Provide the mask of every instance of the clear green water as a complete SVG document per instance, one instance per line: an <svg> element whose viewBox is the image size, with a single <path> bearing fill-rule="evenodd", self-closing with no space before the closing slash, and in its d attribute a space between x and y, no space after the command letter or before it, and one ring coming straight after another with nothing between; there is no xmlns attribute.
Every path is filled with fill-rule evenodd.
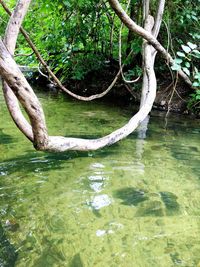
<svg viewBox="0 0 200 267"><path fill-rule="evenodd" d="M17 267L63 267L143 267L200 266L200 145L199 140L200 128L199 121L190 120L180 116L171 116L165 129L165 119L158 113L154 113L151 118L146 140L137 139L137 132L115 145L95 152L85 153L68 152L59 154L55 154L36 152L29 143L16 128L9 116L4 103L2 95L0 97L0 221L4 228L9 241L13 244L18 252ZM96 137L104 135L124 124L131 116L132 111L95 103L85 103L68 100L61 96L58 97L40 93L40 98L44 107L50 134L72 136ZM18 226L12 229L6 226L6 220Z"/></svg>

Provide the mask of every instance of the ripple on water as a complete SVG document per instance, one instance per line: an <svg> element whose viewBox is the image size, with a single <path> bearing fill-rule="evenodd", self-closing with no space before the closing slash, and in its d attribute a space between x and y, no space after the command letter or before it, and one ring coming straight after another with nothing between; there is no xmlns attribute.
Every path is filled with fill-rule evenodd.
<svg viewBox="0 0 200 267"><path fill-rule="evenodd" d="M5 227L6 239L18 250L18 259L15 267L33 266L42 267L46 266L87 267L118 266L122 267L143 266L141 267L158 266L166 267L173 266L198 266L200 259L199 255L200 243L200 226L199 222L200 210L200 178L199 135L200 130L198 122L176 117L169 118L168 127L164 129L165 121L163 117L155 115L151 117L148 131L145 140L137 138L137 133L113 146L93 152L40 153L33 150L29 142L25 140L15 127L9 117L4 104L0 101L0 128L0 210L2 226L16 221L16 231L11 231ZM67 100L61 96L55 98L39 92L40 99L44 106L50 134L58 134L70 136L83 136L92 138L102 136L123 125L129 118L132 111L127 110L125 114L122 110L96 103L87 104Z"/></svg>

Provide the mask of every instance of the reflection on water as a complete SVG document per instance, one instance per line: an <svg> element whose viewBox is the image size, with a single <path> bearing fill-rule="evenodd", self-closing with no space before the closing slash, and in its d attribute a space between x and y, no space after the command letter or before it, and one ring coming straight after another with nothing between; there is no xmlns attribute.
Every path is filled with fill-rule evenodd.
<svg viewBox="0 0 200 267"><path fill-rule="evenodd" d="M88 267L130 267L134 266L139 267L200 266L200 178L200 150L199 137L200 129L199 122L176 116L171 116L165 129L165 121L160 113L153 113L149 123L147 132L137 132L115 145L95 152L68 152L55 154L38 152L34 151L31 145L16 128L9 117L1 95L0 98L0 219L0 231L7 243L0 247L0 253L0 258L6 258L5 254L1 254L8 247L15 248L17 260L15 266L20 267L28 266L41 267L47 266ZM95 103L82 103L66 99L61 95L55 96L39 93L45 109L50 134L54 135L95 137L107 134L125 123L130 117L132 112L128 110L123 110ZM14 266L12 262L9 267Z"/></svg>

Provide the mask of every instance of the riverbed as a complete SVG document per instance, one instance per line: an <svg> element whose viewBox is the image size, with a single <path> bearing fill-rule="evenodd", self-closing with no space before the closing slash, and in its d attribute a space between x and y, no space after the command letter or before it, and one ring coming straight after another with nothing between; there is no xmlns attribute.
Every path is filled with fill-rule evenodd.
<svg viewBox="0 0 200 267"><path fill-rule="evenodd" d="M1 223L9 241L15 248L18 256L15 266L20 267L65 267L143 267L200 266L200 144L199 140L200 130L199 120L195 120L181 115L170 115L167 120L162 112L152 112L146 136L141 138L137 131L127 138L112 146L93 152L85 152L45 153L35 151L31 144L19 131L10 118L1 93L0 100L0 207ZM60 94L36 91L43 105L50 135L58 135L89 138L96 138L107 134L126 123L135 112L131 108L119 108L114 104L105 104L98 102L83 103L70 99Z"/></svg>

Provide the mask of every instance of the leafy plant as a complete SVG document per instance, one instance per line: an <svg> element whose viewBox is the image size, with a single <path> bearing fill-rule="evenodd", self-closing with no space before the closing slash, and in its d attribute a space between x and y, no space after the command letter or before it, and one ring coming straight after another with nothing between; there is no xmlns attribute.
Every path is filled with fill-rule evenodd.
<svg viewBox="0 0 200 267"><path fill-rule="evenodd" d="M178 51L177 54L178 57L174 60L174 63L171 69L177 71L181 69L192 79L194 88L195 87L199 87L200 85L200 81L199 76L200 78L200 73L194 63L195 63L195 59L200 59L200 51L198 50L197 49L197 45L190 42L187 42L187 45L181 45L182 49L182 51Z"/></svg>

